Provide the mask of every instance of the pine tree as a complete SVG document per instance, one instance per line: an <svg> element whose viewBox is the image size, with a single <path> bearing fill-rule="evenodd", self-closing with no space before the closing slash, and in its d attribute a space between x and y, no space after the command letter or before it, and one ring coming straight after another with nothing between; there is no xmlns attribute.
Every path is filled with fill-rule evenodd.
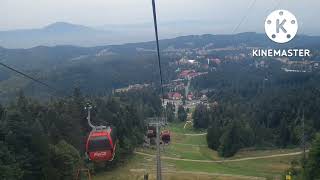
<svg viewBox="0 0 320 180"><path fill-rule="evenodd" d="M173 122L175 118L175 108L174 104L170 103L169 102L166 106L166 110L168 121L169 122Z"/></svg>
<svg viewBox="0 0 320 180"><path fill-rule="evenodd" d="M220 139L222 132L220 127L215 125L214 125L210 127L209 127L207 131L207 137L206 135L208 147L214 150L218 150L218 149L220 145Z"/></svg>
<svg viewBox="0 0 320 180"><path fill-rule="evenodd" d="M187 120L187 114L183 106L179 106L178 111L178 119L183 122Z"/></svg>
<svg viewBox="0 0 320 180"><path fill-rule="evenodd" d="M53 174L50 174L56 178L51 177L48 178L51 179L66 180L73 179L73 177L77 169L79 168L81 159L78 151L73 146L62 140L58 144L54 146L50 146L51 157L52 167L53 167L50 172Z"/></svg>
<svg viewBox="0 0 320 180"><path fill-rule="evenodd" d="M194 128L206 128L208 127L209 119L210 119L208 111L206 106L202 104L198 105L195 109L195 110L193 114L193 124Z"/></svg>
<svg viewBox="0 0 320 180"><path fill-rule="evenodd" d="M231 122L226 128L220 139L220 145L218 149L219 155L223 157L229 157L234 155L241 147L240 141L240 137L239 130L235 122Z"/></svg>
<svg viewBox="0 0 320 180"><path fill-rule="evenodd" d="M304 176L306 180L315 180L320 179L320 134L317 134L317 135L313 143L309 153L309 157L308 157L304 171Z"/></svg>

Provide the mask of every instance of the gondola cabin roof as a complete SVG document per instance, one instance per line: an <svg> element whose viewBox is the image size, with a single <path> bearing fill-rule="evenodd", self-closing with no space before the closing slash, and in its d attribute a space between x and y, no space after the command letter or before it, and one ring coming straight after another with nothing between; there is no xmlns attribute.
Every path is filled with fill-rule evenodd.
<svg viewBox="0 0 320 180"><path fill-rule="evenodd" d="M92 131L90 137L105 136L109 134L110 133L106 130L102 130L100 131Z"/></svg>
<svg viewBox="0 0 320 180"><path fill-rule="evenodd" d="M168 130L164 130L160 133L163 135L170 135L170 131Z"/></svg>

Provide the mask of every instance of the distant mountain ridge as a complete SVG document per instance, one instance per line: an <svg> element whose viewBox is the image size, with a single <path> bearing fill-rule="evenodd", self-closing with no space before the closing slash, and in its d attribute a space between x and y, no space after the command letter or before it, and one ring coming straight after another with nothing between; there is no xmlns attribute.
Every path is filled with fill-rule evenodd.
<svg viewBox="0 0 320 180"><path fill-rule="evenodd" d="M80 31L78 30L82 31L85 30L89 31L91 30L95 31L95 29L85 26L81 25L72 24L64 22L57 22L55 23L54 23L44 27L43 30L60 31Z"/></svg>
<svg viewBox="0 0 320 180"><path fill-rule="evenodd" d="M18 30L0 31L0 46L8 48L30 48L38 46L74 45L75 46L89 47L116 44L132 43L136 42L149 41L154 39L153 23L151 22L132 24L108 24L95 27L91 27L64 22L56 22L42 28L22 29ZM198 21L180 21L176 22L159 22L160 39L171 38L192 34L202 34L215 32L218 30L210 22Z"/></svg>
<svg viewBox="0 0 320 180"><path fill-rule="evenodd" d="M88 47L82 47L71 45L45 46L38 46L26 49L11 49L0 47L0 57L6 57L4 61L19 68L28 69L40 68L57 65L61 63L68 63L68 60L80 59L90 61L97 58L107 59L110 55L115 55L132 56L143 53L154 53L155 47L155 41L148 41L146 42L129 43L118 45L108 45ZM211 34L183 36L169 39L164 39L160 40L160 47L161 51L164 51L172 49L200 49L210 45L210 48L241 47L277 48L320 48L320 36L298 36L290 42L285 44L277 44L268 39L267 35L251 32L230 35L211 35ZM59 31L70 31L81 28L84 32L87 27L77 26L71 26L67 24L60 23L53 26L47 26L46 29L59 29ZM27 61L29 63L23 63Z"/></svg>
<svg viewBox="0 0 320 180"><path fill-rule="evenodd" d="M105 25L98 27L91 27L80 25L64 22L55 22L57 23L50 24L42 28L0 31L0 47L15 49L20 48L30 48L38 46L49 46L68 45L86 47L102 46L120 44L148 41L152 41L154 37L153 23L131 24L115 24ZM205 22L191 21L184 21L180 22L175 22L159 23L160 39L174 39L174 37L181 37L178 39L183 39L183 37L189 37L190 34L210 34L217 31L213 25ZM226 34L225 35L201 36L197 36L203 39L208 38L212 38L216 41L225 43L230 40L230 35ZM240 38L249 38L250 41L259 41L254 39L255 35L251 33L250 37L245 35L249 33L242 33L237 35L235 40L243 40ZM167 40L163 40L163 42L167 42ZM196 33L198 32L205 32L203 33Z"/></svg>
<svg viewBox="0 0 320 180"><path fill-rule="evenodd" d="M37 46L48 46L65 45L88 46L106 45L114 40L114 33L110 31L97 29L81 25L74 24L63 22L57 22L41 28L35 29L26 29L6 31L0 31L0 46L8 48L31 48Z"/></svg>

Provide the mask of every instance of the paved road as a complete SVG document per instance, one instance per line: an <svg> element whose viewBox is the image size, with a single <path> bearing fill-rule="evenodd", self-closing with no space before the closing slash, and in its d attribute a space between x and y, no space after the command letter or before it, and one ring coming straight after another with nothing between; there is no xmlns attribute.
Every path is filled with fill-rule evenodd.
<svg viewBox="0 0 320 180"><path fill-rule="evenodd" d="M244 158L235 159L217 160L199 160L189 159L177 158L162 156L161 159L173 160L180 161L194 162L207 163L216 163L231 162L235 162L251 160L264 159L279 157L292 156L299 155L303 153L301 150L300 152L296 152L283 154L278 154L263 156L252 157ZM139 152L135 151L135 154L144 155L142 156L156 157L153 155L141 152Z"/></svg>

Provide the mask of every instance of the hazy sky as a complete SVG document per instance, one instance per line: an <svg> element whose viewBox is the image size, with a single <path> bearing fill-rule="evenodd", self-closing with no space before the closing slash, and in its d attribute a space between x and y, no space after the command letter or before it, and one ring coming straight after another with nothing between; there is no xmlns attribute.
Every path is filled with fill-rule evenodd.
<svg viewBox="0 0 320 180"><path fill-rule="evenodd" d="M41 27L57 21L61 21L90 26L100 26L108 24L126 24L145 23L152 22L152 17L151 0L0 0L0 30L35 28ZM272 10L279 9L287 9L295 14L301 27L300 32L307 34L320 34L320 25L319 21L320 13L320 0L257 0L251 11L248 11L248 7L254 0L157 0L158 18L160 22L176 22L179 27L179 22L188 21L200 21L205 22L209 25L214 26L217 32L211 32L214 33L223 32L230 33L234 27L237 25L246 14L247 18L239 28L238 32L249 31L262 31L265 18Z"/></svg>

